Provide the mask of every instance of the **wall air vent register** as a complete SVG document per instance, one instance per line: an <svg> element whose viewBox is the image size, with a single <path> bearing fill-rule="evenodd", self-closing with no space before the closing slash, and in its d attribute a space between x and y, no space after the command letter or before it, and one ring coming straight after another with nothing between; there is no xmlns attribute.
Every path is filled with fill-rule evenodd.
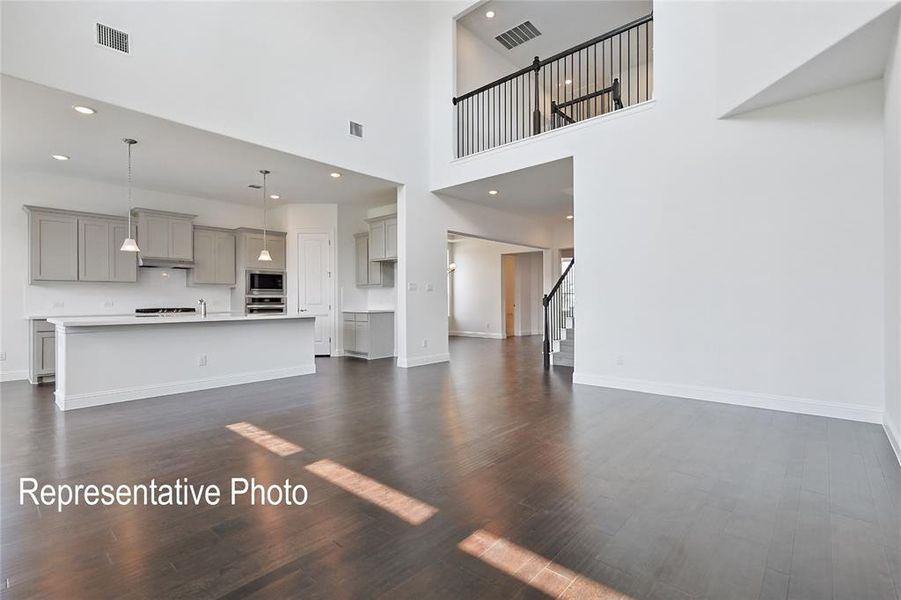
<svg viewBox="0 0 901 600"><path fill-rule="evenodd" d="M96 25L96 44L124 53L129 53L129 37L128 33L113 28L98 22Z"/></svg>

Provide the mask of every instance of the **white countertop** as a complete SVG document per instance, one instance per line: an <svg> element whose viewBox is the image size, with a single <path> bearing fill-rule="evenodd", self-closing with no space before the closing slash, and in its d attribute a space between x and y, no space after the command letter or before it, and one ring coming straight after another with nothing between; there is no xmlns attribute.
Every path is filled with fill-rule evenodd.
<svg viewBox="0 0 901 600"><path fill-rule="evenodd" d="M56 317L47 319L49 323L59 326L68 327L115 326L122 325L153 325L216 322L236 322L303 319L315 319L316 316L297 314L255 315L246 315L242 313L210 313L205 318L198 315L180 316L156 316L138 317L131 315L122 316L118 315L83 317Z"/></svg>
<svg viewBox="0 0 901 600"><path fill-rule="evenodd" d="M354 313L373 314L394 313L395 311L391 309L369 309L357 310L349 309L345 309L341 312L346 313Z"/></svg>

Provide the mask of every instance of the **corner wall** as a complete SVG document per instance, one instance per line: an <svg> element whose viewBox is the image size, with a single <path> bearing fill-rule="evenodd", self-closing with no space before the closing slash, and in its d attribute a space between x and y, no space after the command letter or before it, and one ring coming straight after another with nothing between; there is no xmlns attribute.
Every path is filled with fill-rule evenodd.
<svg viewBox="0 0 901 600"><path fill-rule="evenodd" d="M898 209L901 204L901 19L899 19L899 29L894 42L893 52L886 68L884 81L885 91L885 171L884 176L886 245L885 243L886 287L886 334L885 341L886 367L885 374L886 400L884 426L898 459L901 464L901 367L901 355L898 350L901 345L901 287L898 282L901 277L901 246L898 241L901 228L901 214Z"/></svg>
<svg viewBox="0 0 901 600"><path fill-rule="evenodd" d="M432 63L432 185L442 188L570 156L574 159L575 251L579 265L579 303L592 309L580 311L574 381L584 383L881 423L885 402L883 170L883 83L871 82L722 120L718 120L717 9L714 3L666 2L655 5L655 101L463 160L452 161L453 125L446 57L438 55ZM437 15L432 21L438 39L445 24Z"/></svg>

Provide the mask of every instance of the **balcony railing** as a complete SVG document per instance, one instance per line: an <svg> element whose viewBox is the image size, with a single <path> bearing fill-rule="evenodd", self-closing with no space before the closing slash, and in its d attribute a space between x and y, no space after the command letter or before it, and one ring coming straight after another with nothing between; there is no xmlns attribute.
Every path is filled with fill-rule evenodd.
<svg viewBox="0 0 901 600"><path fill-rule="evenodd" d="M456 113L456 157L463 157L649 100L653 89L653 13L543 60L536 56L532 65L453 99Z"/></svg>

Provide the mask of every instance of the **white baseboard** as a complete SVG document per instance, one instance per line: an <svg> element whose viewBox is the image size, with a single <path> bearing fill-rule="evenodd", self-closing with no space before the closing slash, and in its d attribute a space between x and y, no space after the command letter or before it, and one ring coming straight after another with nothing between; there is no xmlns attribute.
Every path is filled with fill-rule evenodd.
<svg viewBox="0 0 901 600"><path fill-rule="evenodd" d="M89 393L71 394L62 397L59 391L55 392L57 406L62 410L69 410L135 400L160 397L175 394L264 381L316 373L315 363L295 367L254 372L210 378L182 381L174 383L151 385Z"/></svg>
<svg viewBox="0 0 901 600"><path fill-rule="evenodd" d="M408 368L446 362L450 360L448 352L447 353L439 354L408 358L397 358L397 367L404 368Z"/></svg>
<svg viewBox="0 0 901 600"><path fill-rule="evenodd" d="M28 378L28 370L26 369L24 370L16 370L6 371L0 372L0 382L5 382L23 380Z"/></svg>
<svg viewBox="0 0 901 600"><path fill-rule="evenodd" d="M883 428L893 449L900 466L901 464L901 433L894 429L887 416L883 421Z"/></svg>
<svg viewBox="0 0 901 600"><path fill-rule="evenodd" d="M341 357L346 355L345 351L342 349L337 349L333 351L332 350L331 357Z"/></svg>
<svg viewBox="0 0 901 600"><path fill-rule="evenodd" d="M883 420L883 411L879 409L789 396L751 392L737 391L711 387L623 378L574 372L573 383L578 384L642 392L659 395L671 396L765 409L881 424Z"/></svg>
<svg viewBox="0 0 901 600"><path fill-rule="evenodd" d="M481 338L498 339L505 339L505 335L501 333L483 332L471 331L448 331L449 336Z"/></svg>

